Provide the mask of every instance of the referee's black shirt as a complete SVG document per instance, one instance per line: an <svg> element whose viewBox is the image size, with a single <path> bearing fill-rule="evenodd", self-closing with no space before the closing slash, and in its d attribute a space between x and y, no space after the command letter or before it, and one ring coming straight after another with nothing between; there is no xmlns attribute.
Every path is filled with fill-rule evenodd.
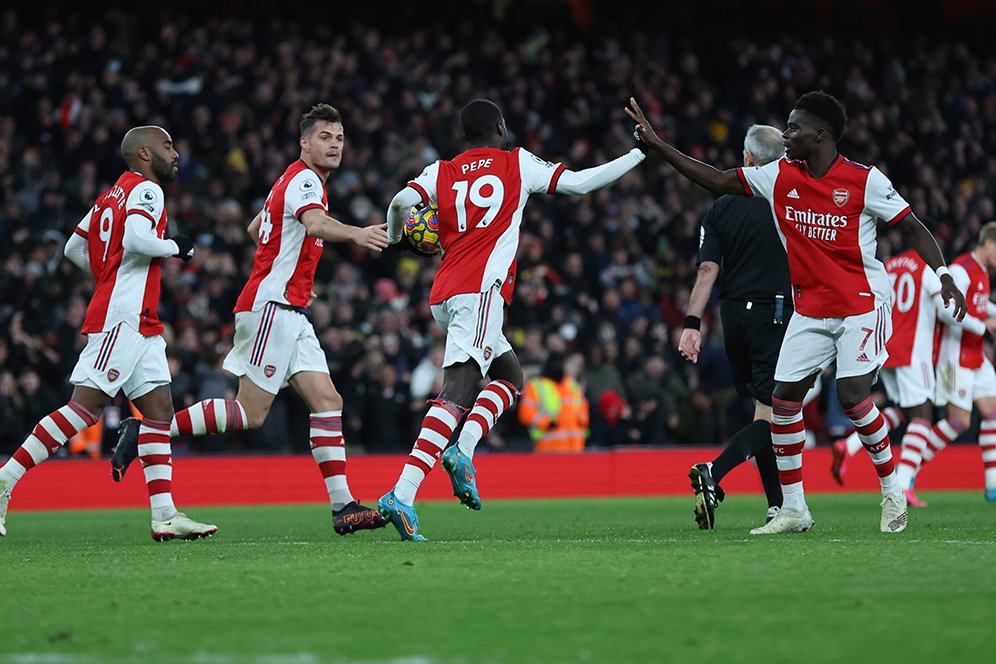
<svg viewBox="0 0 996 664"><path fill-rule="evenodd" d="M717 199L702 221L700 247L697 262L710 261L722 266L722 274L719 295L721 299L772 303L777 293L784 295L786 308L792 306L791 284L786 254L779 237L768 201L760 197L725 195Z"/></svg>

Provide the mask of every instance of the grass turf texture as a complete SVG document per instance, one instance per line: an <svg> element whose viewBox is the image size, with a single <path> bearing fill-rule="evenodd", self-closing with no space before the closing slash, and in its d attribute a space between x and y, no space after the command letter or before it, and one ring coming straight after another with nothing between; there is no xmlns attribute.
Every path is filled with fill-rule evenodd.
<svg viewBox="0 0 996 664"><path fill-rule="evenodd" d="M475 514L454 503L423 503L418 511L429 544L401 543L392 527L341 538L332 533L329 512L324 506L199 508L191 516L220 524L219 534L207 541L157 543L149 539L147 511L18 512L14 496L6 538L0 541L0 662L405 662L566 662L983 661L992 653L988 635L995 618L996 508L975 493L926 493L931 508L913 512L906 534L879 534L877 497L871 494L821 495L809 497L817 528L808 534L758 538L746 532L763 520L764 506L758 497L730 497L717 513L717 531L698 531L693 523L691 498L533 501L492 501Z"/></svg>

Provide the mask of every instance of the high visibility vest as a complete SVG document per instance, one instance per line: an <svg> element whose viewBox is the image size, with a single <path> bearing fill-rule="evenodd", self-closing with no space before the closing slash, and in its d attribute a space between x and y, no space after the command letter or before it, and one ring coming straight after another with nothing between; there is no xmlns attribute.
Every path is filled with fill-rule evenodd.
<svg viewBox="0 0 996 664"><path fill-rule="evenodd" d="M532 379L527 383L519 403L518 412L520 422L528 427L536 451L547 452L579 452L583 450L588 431L589 417L589 406L579 384L570 377L566 377L558 384L548 378L540 376Z"/></svg>

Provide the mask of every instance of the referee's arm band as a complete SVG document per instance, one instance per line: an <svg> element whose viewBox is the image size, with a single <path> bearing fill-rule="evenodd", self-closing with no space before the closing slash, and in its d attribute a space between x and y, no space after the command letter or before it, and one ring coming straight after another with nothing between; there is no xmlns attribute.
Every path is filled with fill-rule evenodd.
<svg viewBox="0 0 996 664"><path fill-rule="evenodd" d="M950 277L950 272L947 266L943 265L935 270L935 272L938 277L939 278L945 275L949 275Z"/></svg>
<svg viewBox="0 0 996 664"><path fill-rule="evenodd" d="M700 317L697 316L687 315L684 320L683 327L685 329L691 329L698 330L700 329L701 321Z"/></svg>

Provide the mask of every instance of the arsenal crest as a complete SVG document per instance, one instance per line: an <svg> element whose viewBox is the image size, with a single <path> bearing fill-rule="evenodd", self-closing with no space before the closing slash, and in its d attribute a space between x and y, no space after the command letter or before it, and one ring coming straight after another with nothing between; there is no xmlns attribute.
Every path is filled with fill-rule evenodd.
<svg viewBox="0 0 996 664"><path fill-rule="evenodd" d="M109 382L115 382L118 378L120 374L117 369L112 369L107 372L107 375Z"/></svg>
<svg viewBox="0 0 996 664"><path fill-rule="evenodd" d="M264 373L267 378L272 378L275 373L276 369L274 365L266 365L264 368Z"/></svg>
<svg viewBox="0 0 996 664"><path fill-rule="evenodd" d="M839 207L843 207L849 200L850 195L849 190L841 188L833 190L832 194L833 202Z"/></svg>

